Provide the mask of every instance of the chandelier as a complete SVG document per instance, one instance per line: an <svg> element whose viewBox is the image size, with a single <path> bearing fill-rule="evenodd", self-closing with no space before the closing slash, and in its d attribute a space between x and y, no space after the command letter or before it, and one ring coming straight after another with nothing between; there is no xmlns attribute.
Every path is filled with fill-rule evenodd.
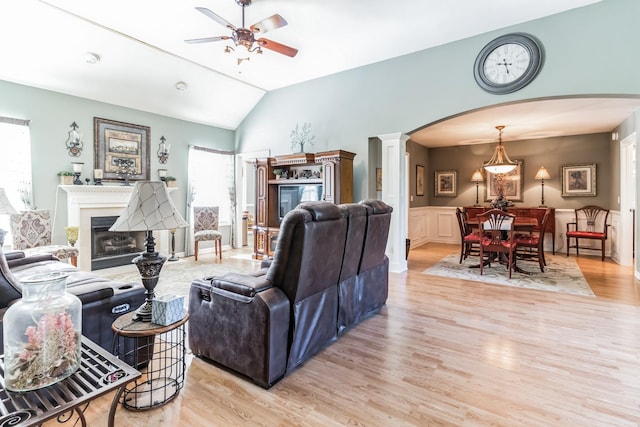
<svg viewBox="0 0 640 427"><path fill-rule="evenodd" d="M483 164L484 169L495 174L504 174L513 170L517 167L517 163L512 161L507 154L502 142L502 134L505 127L503 124L495 127L499 132L499 137L498 144L492 157L487 163Z"/></svg>

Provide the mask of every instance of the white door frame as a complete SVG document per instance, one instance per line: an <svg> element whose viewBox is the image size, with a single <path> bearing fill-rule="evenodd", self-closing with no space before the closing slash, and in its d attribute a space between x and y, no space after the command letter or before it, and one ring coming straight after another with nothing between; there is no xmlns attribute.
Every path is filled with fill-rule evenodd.
<svg viewBox="0 0 640 427"><path fill-rule="evenodd" d="M620 143L620 216L619 231L617 234L617 243L618 261L620 265L629 266L633 264L633 245L635 236L633 235L634 223L634 216L631 210L636 208L636 199L635 195L636 187L635 159L636 145L636 134L635 132L624 138Z"/></svg>

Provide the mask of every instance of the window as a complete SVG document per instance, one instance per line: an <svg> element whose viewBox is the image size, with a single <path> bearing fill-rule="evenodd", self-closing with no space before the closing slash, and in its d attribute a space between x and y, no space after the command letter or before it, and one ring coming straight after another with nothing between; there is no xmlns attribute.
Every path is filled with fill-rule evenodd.
<svg viewBox="0 0 640 427"><path fill-rule="evenodd" d="M33 204L32 195L31 150L29 127L29 121L0 117L0 148L3 154L0 158L0 183L13 207L18 211L32 208ZM0 215L0 227L8 232L5 238L5 243L11 242L9 219L9 215Z"/></svg>
<svg viewBox="0 0 640 427"><path fill-rule="evenodd" d="M191 191L192 206L219 206L219 224L230 224L232 215L232 200L235 196L234 189L234 157L232 153L218 152L197 147L190 147L189 156L189 176Z"/></svg>

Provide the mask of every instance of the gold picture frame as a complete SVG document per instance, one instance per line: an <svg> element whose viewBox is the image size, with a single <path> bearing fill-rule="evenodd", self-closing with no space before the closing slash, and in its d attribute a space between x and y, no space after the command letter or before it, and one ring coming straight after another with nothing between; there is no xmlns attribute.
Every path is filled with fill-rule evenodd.
<svg viewBox="0 0 640 427"><path fill-rule="evenodd" d="M435 171L435 196L454 197L457 195L457 171Z"/></svg>
<svg viewBox="0 0 640 427"><path fill-rule="evenodd" d="M150 127L94 117L94 169L103 169L103 180L127 181L150 180Z"/></svg>
<svg viewBox="0 0 640 427"><path fill-rule="evenodd" d="M512 160L518 164L515 169L508 173L504 174L504 191L503 196L508 200L514 202L523 202L524 174L524 160ZM498 175L487 171L486 172L487 183L485 193L485 201L490 202L498 197L497 182Z"/></svg>
<svg viewBox="0 0 640 427"><path fill-rule="evenodd" d="M584 164L562 165L562 190L561 197L597 196L596 185L596 166L595 162L590 164Z"/></svg>
<svg viewBox="0 0 640 427"><path fill-rule="evenodd" d="M419 196L424 196L424 177L425 173L424 166L422 165L416 165L416 195Z"/></svg>

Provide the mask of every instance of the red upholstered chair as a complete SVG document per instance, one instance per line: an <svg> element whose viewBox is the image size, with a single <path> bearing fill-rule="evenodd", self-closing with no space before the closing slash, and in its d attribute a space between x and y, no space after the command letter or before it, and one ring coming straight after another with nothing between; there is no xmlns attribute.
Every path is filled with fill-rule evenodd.
<svg viewBox="0 0 640 427"><path fill-rule="evenodd" d="M468 223L468 214L459 208L456 208L456 215L458 222L461 235L461 250L459 264L470 255L475 253L479 253L479 247L480 241L479 232L473 232Z"/></svg>
<svg viewBox="0 0 640 427"><path fill-rule="evenodd" d="M576 254L579 255L579 249L593 249L585 246L580 246L579 241L581 239L599 240L601 243L601 258L604 262L605 252L605 244L607 239L609 210L594 205L590 205L575 210L575 221L566 224L567 252L568 257L570 248L576 248ZM571 246L570 243L571 239L575 239L575 245Z"/></svg>
<svg viewBox="0 0 640 427"><path fill-rule="evenodd" d="M515 255L517 244L514 234L515 215L503 211L499 209L493 209L477 216L479 226L482 236L480 246L480 273L483 274L483 269L485 261L490 268L491 264L491 256L485 256L485 253L495 253L508 255L508 262L509 278L511 278L513 266L515 262ZM498 263L501 257L498 256Z"/></svg>
<svg viewBox="0 0 640 427"><path fill-rule="evenodd" d="M551 209L547 208L543 217L539 232L526 234L516 234L517 252L516 254L518 259L530 261L537 261L539 264L541 272L544 272L544 266L546 266L546 262L544 254L544 238L549 219L551 218Z"/></svg>

